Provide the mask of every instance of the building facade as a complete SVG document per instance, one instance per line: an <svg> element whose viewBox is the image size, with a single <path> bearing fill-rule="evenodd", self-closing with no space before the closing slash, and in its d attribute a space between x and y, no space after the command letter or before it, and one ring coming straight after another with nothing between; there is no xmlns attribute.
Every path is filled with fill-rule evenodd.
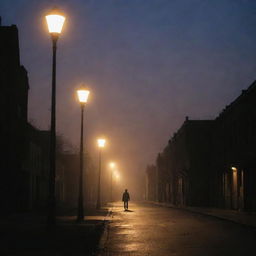
<svg viewBox="0 0 256 256"><path fill-rule="evenodd" d="M156 166L157 174L154 182L157 187L157 197L156 201L173 203L175 205L217 207L238 210L256 211L256 81L247 90L243 90L241 95L225 108L217 118L213 120L189 120L188 117L180 128L169 141L167 145L162 152L157 155Z"/></svg>
<svg viewBox="0 0 256 256"><path fill-rule="evenodd" d="M162 202L168 202L176 205L201 206L208 206L210 201L209 196L209 179L208 174L211 156L212 132L214 121L204 120L190 120L186 118L185 122L169 141L168 144L162 153L158 155L156 163L158 175L158 200Z"/></svg>
<svg viewBox="0 0 256 256"><path fill-rule="evenodd" d="M2 210L0 214L6 215L16 212L45 208L48 196L49 170L49 141L50 135L49 131L42 131L29 124L27 120L27 110L29 85L27 71L20 63L18 31L16 25L8 26L0 26L0 86L1 90L0 97L0 112L1 116L0 123L0 137L1 143L0 166L1 177L0 182L0 203ZM58 156L56 164L56 196L58 201L64 200L64 177L63 179L64 167L61 161L61 157Z"/></svg>
<svg viewBox="0 0 256 256"><path fill-rule="evenodd" d="M69 153L62 156L64 167L65 165L64 172L64 196L65 200L64 201L67 206L73 208L77 207L78 201L79 186L80 158L80 154ZM94 166L91 158L88 154L84 154L84 163L83 182L84 180L83 193L85 206L94 206L96 202L97 196L97 173Z"/></svg>
<svg viewBox="0 0 256 256"><path fill-rule="evenodd" d="M148 165L146 169L146 192L145 194L146 200L152 201L156 201L157 199L157 186L156 181L155 183L157 177L155 176L157 175L156 170L156 166L154 165Z"/></svg>
<svg viewBox="0 0 256 256"><path fill-rule="evenodd" d="M243 90L241 95L225 108L220 115L216 118L217 128L215 135L215 143L216 141L215 152L216 158L214 167L217 173L219 186L219 191L216 192L221 200L217 201L218 205L227 208L238 210L256 210L256 83L254 82L247 90Z"/></svg>
<svg viewBox="0 0 256 256"><path fill-rule="evenodd" d="M5 210L3 214L23 208L23 201L24 197L23 184L27 178L24 166L26 155L26 139L27 117L27 111L28 93L29 87L27 73L24 67L20 64L19 49L18 30L16 26L12 25L13 26L0 26L0 86L1 90L0 97L0 109L1 113L0 126L1 154L0 165L1 177L0 185L1 191L0 195L1 199L1 205Z"/></svg>

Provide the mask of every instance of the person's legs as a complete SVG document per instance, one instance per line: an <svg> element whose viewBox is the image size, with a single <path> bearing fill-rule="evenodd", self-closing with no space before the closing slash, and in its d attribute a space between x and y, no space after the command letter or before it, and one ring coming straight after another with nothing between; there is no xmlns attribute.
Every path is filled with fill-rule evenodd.
<svg viewBox="0 0 256 256"><path fill-rule="evenodd" d="M127 202L126 208L127 207L126 209L128 210L128 201Z"/></svg>
<svg viewBox="0 0 256 256"><path fill-rule="evenodd" d="M124 200L124 209L126 209L126 202Z"/></svg>

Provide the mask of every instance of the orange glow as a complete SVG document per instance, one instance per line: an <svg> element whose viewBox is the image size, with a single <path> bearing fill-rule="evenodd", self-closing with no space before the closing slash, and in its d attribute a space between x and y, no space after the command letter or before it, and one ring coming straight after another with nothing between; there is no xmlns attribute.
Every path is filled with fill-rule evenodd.
<svg viewBox="0 0 256 256"><path fill-rule="evenodd" d="M120 180L120 176L118 171L115 171L114 174L114 176L117 181Z"/></svg>
<svg viewBox="0 0 256 256"><path fill-rule="evenodd" d="M109 166L110 166L111 169L114 169L116 167L116 163L114 162L110 162Z"/></svg>

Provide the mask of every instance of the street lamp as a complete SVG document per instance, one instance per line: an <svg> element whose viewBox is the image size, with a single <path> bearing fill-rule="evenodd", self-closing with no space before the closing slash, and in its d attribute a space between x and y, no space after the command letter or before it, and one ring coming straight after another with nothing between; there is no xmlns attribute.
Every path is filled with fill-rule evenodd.
<svg viewBox="0 0 256 256"><path fill-rule="evenodd" d="M52 84L51 107L51 119L50 142L50 160L49 183L49 187L48 218L47 220L48 226L54 226L56 222L56 215L55 211L56 211L55 187L56 165L56 59L57 41L61 32L63 25L65 21L65 17L62 15L60 13L57 9L53 9L49 14L45 16L48 27L49 32L51 36L52 42L52 48L53 52L52 59Z"/></svg>
<svg viewBox="0 0 256 256"><path fill-rule="evenodd" d="M78 204L77 221L79 222L83 221L84 217L83 197L83 127L84 107L87 102L89 95L90 92L87 90L82 88L82 89L77 90L77 96L81 106L81 126L80 153L80 165L79 184Z"/></svg>
<svg viewBox="0 0 256 256"><path fill-rule="evenodd" d="M101 208L101 197L100 199L101 195L101 154L102 148L106 147L105 146L106 140L102 138L98 139L97 141L99 149L99 164L98 181L98 188L97 203L96 208L99 209Z"/></svg>

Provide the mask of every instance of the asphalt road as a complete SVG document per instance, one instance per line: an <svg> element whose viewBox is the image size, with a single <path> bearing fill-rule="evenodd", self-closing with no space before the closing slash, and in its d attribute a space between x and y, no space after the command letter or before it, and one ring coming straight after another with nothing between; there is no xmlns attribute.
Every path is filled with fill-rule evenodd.
<svg viewBox="0 0 256 256"><path fill-rule="evenodd" d="M132 203L129 207L129 211L124 211L121 203L114 203L113 210L112 221L109 223L105 251L101 255L113 256L120 255L127 255L132 256L137 255L176 256L233 256L256 255L256 229L244 226L227 221L182 210L161 207L148 204Z"/></svg>

